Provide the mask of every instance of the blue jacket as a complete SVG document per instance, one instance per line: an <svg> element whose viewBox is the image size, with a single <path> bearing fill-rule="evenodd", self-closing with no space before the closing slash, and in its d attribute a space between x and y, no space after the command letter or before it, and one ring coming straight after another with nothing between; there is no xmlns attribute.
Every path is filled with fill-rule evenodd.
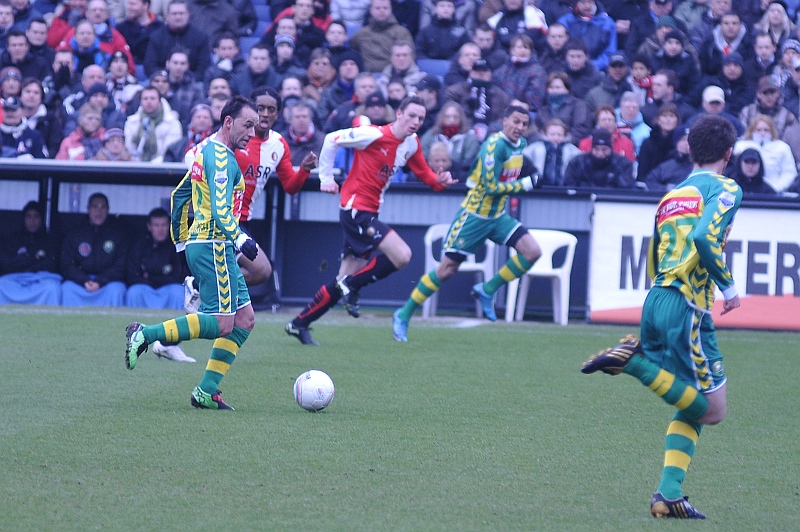
<svg viewBox="0 0 800 532"><path fill-rule="evenodd" d="M598 12L589 20L578 17L574 13L569 13L561 17L558 22L565 26L570 37L579 39L585 43L589 51L589 56L599 71L604 71L608 66L610 56L618 50L616 26L614 20L598 7Z"/></svg>

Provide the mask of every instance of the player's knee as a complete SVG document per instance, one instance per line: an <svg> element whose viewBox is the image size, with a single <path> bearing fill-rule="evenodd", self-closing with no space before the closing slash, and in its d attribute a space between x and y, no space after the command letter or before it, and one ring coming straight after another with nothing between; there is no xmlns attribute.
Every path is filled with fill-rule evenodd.
<svg viewBox="0 0 800 532"><path fill-rule="evenodd" d="M409 264L411 260L412 256L412 252L410 248L406 246L404 249L397 250L390 259L395 267L399 270L403 268Z"/></svg>
<svg viewBox="0 0 800 532"><path fill-rule="evenodd" d="M233 330L233 321L229 322L225 321L220 323L219 326L220 333L220 337L224 337L227 336L231 334Z"/></svg>

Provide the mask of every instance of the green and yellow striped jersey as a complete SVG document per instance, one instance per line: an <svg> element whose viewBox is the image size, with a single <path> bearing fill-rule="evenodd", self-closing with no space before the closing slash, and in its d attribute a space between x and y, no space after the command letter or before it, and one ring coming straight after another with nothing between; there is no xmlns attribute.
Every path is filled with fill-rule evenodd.
<svg viewBox="0 0 800 532"><path fill-rule="evenodd" d="M171 233L174 243L200 241L227 241L234 242L241 233L238 222L245 186L245 182L233 151L213 137L197 155L191 167L171 195L172 224ZM188 226L189 207L191 206L194 218L192 224Z"/></svg>
<svg viewBox="0 0 800 532"><path fill-rule="evenodd" d="M735 181L707 170L695 170L681 183L661 199L656 213L654 237L650 242L648 271L656 286L670 286L679 289L690 302L700 309L711 310L714 300L715 285L724 292L733 286L733 280L724 258L723 251L735 215L741 203L742 193Z"/></svg>
<svg viewBox="0 0 800 532"><path fill-rule="evenodd" d="M522 150L528 145L523 137L514 145L501 131L490 136L481 147L478 158L473 165L466 184L470 189L461 205L465 210L487 218L496 218L502 214L509 194L518 193L524 191L523 184L517 181L520 176L523 161Z"/></svg>

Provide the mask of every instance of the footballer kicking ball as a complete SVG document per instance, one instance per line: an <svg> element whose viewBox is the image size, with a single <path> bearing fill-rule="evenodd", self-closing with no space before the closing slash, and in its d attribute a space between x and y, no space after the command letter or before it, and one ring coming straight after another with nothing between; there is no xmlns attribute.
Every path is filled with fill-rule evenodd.
<svg viewBox="0 0 800 532"><path fill-rule="evenodd" d="M324 372L317 370L309 370L300 375L296 380L294 386L294 396L296 401L299 406L306 410L315 412L323 409L331 403L334 397L334 384L330 377Z"/></svg>

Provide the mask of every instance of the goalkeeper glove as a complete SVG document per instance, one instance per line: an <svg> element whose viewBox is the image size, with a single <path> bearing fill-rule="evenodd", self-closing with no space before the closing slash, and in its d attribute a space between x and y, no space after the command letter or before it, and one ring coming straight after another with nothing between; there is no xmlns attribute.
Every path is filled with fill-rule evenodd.
<svg viewBox="0 0 800 532"><path fill-rule="evenodd" d="M243 233L236 239L235 246L248 260L253 261L257 257L258 253L258 248L256 242L246 234Z"/></svg>

